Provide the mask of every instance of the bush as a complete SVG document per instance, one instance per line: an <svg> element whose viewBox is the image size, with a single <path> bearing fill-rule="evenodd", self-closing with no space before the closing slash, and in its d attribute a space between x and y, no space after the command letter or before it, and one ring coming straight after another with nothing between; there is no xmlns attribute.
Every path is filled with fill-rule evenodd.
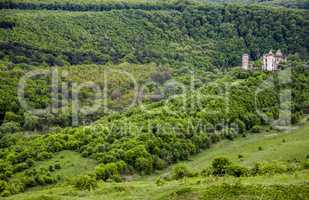
<svg viewBox="0 0 309 200"><path fill-rule="evenodd" d="M112 175L116 175L118 174L117 165L114 163L111 163L107 164L102 164L97 167L96 167L95 171L97 179L101 179L105 181L111 177Z"/></svg>
<svg viewBox="0 0 309 200"><path fill-rule="evenodd" d="M123 181L123 178L119 175L112 175L108 180L107 178L106 182L115 182L119 183Z"/></svg>
<svg viewBox="0 0 309 200"><path fill-rule="evenodd" d="M21 181L23 180L14 180L10 182L9 182L6 189L7 190L7 194L12 195L12 194L16 194L22 192L24 192L25 188L25 184Z"/></svg>
<svg viewBox="0 0 309 200"><path fill-rule="evenodd" d="M253 133L260 133L262 129L262 127L257 125L255 126L253 126L251 130Z"/></svg>
<svg viewBox="0 0 309 200"><path fill-rule="evenodd" d="M11 133L15 133L19 131L21 131L21 127L19 123L15 122L7 122L3 124L0 127L0 136L6 134Z"/></svg>
<svg viewBox="0 0 309 200"><path fill-rule="evenodd" d="M245 167L240 166L236 165L232 165L228 167L227 170L227 174L232 176L239 177L248 176L250 173L250 171Z"/></svg>
<svg viewBox="0 0 309 200"><path fill-rule="evenodd" d="M172 174L173 179L177 179L175 180L181 179L185 177L191 177L192 175L192 173L188 170L186 166L182 165L178 164L180 165L175 166L173 169L173 176Z"/></svg>
<svg viewBox="0 0 309 200"><path fill-rule="evenodd" d="M160 170L164 169L167 165L166 161L163 160L158 157L155 157L154 162L154 168Z"/></svg>
<svg viewBox="0 0 309 200"><path fill-rule="evenodd" d="M100 179L105 181L109 179L110 179L114 180L118 182L121 178L120 175L126 168L126 164L124 161L120 161L116 163L114 163L102 164L96 167L95 172L97 179Z"/></svg>
<svg viewBox="0 0 309 200"><path fill-rule="evenodd" d="M152 159L149 159L142 157L138 158L137 158L135 162L135 166L137 170L141 172L146 174L150 174L151 173L153 169L152 167L153 163L152 164Z"/></svg>
<svg viewBox="0 0 309 200"><path fill-rule="evenodd" d="M0 180L0 194L6 189L7 185L8 184L4 181Z"/></svg>
<svg viewBox="0 0 309 200"><path fill-rule="evenodd" d="M207 167L209 168L204 169L201 171L201 175L206 177L209 176L213 175L213 168L211 167Z"/></svg>
<svg viewBox="0 0 309 200"><path fill-rule="evenodd" d="M160 177L158 177L155 183L156 183L157 186L161 186L164 185L164 180Z"/></svg>
<svg viewBox="0 0 309 200"><path fill-rule="evenodd" d="M54 166L52 165L49 166L49 171L51 172L55 171Z"/></svg>
<svg viewBox="0 0 309 200"><path fill-rule="evenodd" d="M288 171L288 169L287 165L279 162L258 162L260 163L255 163L254 167L252 168L251 173L253 175L269 175L279 173L283 173Z"/></svg>
<svg viewBox="0 0 309 200"><path fill-rule="evenodd" d="M25 163L20 163L15 165L14 169L14 173L15 173L19 172L24 171L24 170L29 168L28 164L24 162Z"/></svg>
<svg viewBox="0 0 309 200"><path fill-rule="evenodd" d="M246 126L244 122L239 119L236 119L232 125L232 126L236 126L235 129L236 129L238 133L244 133L246 129Z"/></svg>
<svg viewBox="0 0 309 200"><path fill-rule="evenodd" d="M54 169L58 169L57 170L61 169L61 165L58 163L57 162L54 166Z"/></svg>
<svg viewBox="0 0 309 200"><path fill-rule="evenodd" d="M229 140L233 140L237 135L236 131L234 129L230 128L226 128L222 130L222 133L224 137L225 138Z"/></svg>
<svg viewBox="0 0 309 200"><path fill-rule="evenodd" d="M96 188L97 186L97 182L95 178L95 177L88 175L83 175L85 176L80 176L74 179L73 182L74 187L80 190L88 190L90 191Z"/></svg>
<svg viewBox="0 0 309 200"><path fill-rule="evenodd" d="M224 176L227 172L231 164L231 163L227 158L223 157L218 157L220 158L216 158L212 161L213 175L218 176Z"/></svg>

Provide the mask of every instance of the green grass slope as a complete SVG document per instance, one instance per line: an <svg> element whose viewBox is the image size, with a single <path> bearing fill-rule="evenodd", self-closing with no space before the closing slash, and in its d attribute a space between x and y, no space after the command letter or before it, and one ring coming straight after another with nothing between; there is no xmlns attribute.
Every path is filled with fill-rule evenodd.
<svg viewBox="0 0 309 200"><path fill-rule="evenodd" d="M37 169L37 170L41 168L49 168L47 167L52 166L56 163L60 164L60 169L53 172L52 173L57 176L60 176L61 179L64 180L67 178L71 178L73 176L89 173L94 170L94 169L97 164L97 162L91 159L84 158L78 153L70 151L62 151L57 154L51 159L46 161L38 162L33 168Z"/></svg>
<svg viewBox="0 0 309 200"><path fill-rule="evenodd" d="M213 145L211 148L191 157L189 161L184 161L177 164L182 164L195 171L200 171L211 165L211 163L214 158L223 156L240 165L252 167L256 162L265 161L275 161L273 160L282 161L303 160L309 155L309 124L306 125L294 130L283 132L270 131L259 134L254 134L243 138L239 138L233 141L225 140ZM143 180L154 180L159 175L165 175L169 174L175 165L172 165L167 169L152 176L136 178Z"/></svg>
<svg viewBox="0 0 309 200"><path fill-rule="evenodd" d="M189 168L199 170L210 164L212 160L216 157L223 156L228 158L233 161L243 165L247 165L252 166L256 162L261 161L284 160L284 161L296 159L301 160L305 159L308 154L309 156L309 124L295 131L289 132L278 133L274 131L261 134L253 135L245 138L241 138L234 141L224 141L214 145L212 148L201 153L194 157L192 157L191 161L184 162ZM240 155L244 156L241 158L237 157ZM259 150L259 147L262 147L262 150Z"/></svg>
<svg viewBox="0 0 309 200"><path fill-rule="evenodd" d="M205 177L201 176L172 181L167 182L161 185L157 185L154 180L154 176L148 177L133 181L120 183L106 183L100 182L98 188L92 191L78 191L73 187L65 183L59 184L54 187L34 189L21 194L6 198L12 200L35 200L48 199L55 200L59 199L64 200L68 199L72 200L87 199L155 199L268 199L309 199L309 170L302 170L289 173L251 177L243 177L239 178L231 177ZM291 160L296 159L300 161L305 160L308 154L309 134L309 123L295 130L288 132L269 132L237 139L231 142L223 141L209 149L192 158L192 160L184 163L191 169L198 171L202 170L210 164L214 157L225 156L237 163L244 165L251 165L256 161ZM71 169L62 169L68 174L73 174ZM240 161L238 158L238 154L245 155ZM69 152L62 152L59 156L64 153L66 155L72 154ZM259 146L263 147L262 151L257 150ZM170 172L168 170L163 173Z"/></svg>

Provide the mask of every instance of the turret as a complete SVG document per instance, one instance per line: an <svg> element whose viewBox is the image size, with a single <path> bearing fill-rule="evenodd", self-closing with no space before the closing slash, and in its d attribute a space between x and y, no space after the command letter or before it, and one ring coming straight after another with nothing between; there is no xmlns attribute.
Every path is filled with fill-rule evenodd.
<svg viewBox="0 0 309 200"><path fill-rule="evenodd" d="M278 51L277 49L276 56L279 57L283 57L283 55L280 49Z"/></svg>

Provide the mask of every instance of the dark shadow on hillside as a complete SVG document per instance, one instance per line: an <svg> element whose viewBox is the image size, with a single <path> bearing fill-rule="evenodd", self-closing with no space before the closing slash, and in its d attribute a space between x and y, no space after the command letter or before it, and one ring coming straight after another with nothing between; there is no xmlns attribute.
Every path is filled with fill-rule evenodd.
<svg viewBox="0 0 309 200"><path fill-rule="evenodd" d="M0 126L1 126L4 120L5 114L2 112L0 112Z"/></svg>

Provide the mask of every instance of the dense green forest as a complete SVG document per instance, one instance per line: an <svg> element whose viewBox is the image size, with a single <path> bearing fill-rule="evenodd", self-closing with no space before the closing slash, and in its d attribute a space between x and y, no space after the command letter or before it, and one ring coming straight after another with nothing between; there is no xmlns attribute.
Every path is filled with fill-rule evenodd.
<svg viewBox="0 0 309 200"><path fill-rule="evenodd" d="M213 71L217 69L225 69L240 65L242 53L248 52L253 60L259 59L263 53L267 52L271 49L281 49L285 54L298 53L303 59L308 57L308 32L309 28L308 13L304 11L254 6L250 8L236 5L214 6L192 6L184 4L181 10L174 9L160 10L134 9L116 10L108 12L87 12L45 11L1 10L0 39L2 65L1 70L3 83L0 88L4 95L1 96L1 115L3 116L7 113L5 121L14 122L16 126L11 126L13 131L19 127L25 127L26 121L24 112L18 105L15 88L18 82L18 77L22 77L25 73L36 68L42 68L50 66L63 66L78 65L97 64L118 64L124 62L135 64L146 64L152 62L158 65L163 65L177 75L177 70L185 67L193 69ZM52 125L64 126L69 115L66 116L46 116L41 119L50 118L46 121L53 121ZM44 108L50 100L49 96L43 93L41 98L33 98L33 107ZM42 91L48 91L47 83L40 85ZM102 113L89 117L90 121L98 118ZM28 126L28 130L41 129L43 127ZM202 79L203 73L197 72L201 76L197 79ZM34 120L39 125L41 120ZM147 81L150 76L142 78ZM92 78L85 78L88 82ZM37 87L34 82L33 87Z"/></svg>
<svg viewBox="0 0 309 200"><path fill-rule="evenodd" d="M230 0L214 1L109 0L46 0L0 0L0 195L6 197L24 192L33 187L61 184L68 185L80 191L87 190L92 191L100 183L121 182L137 175L146 177L166 169L176 163L189 160L193 156L225 140L231 141L248 137L254 133L279 132L279 128L302 124L309 111L309 22L308 3L304 1L262 1ZM309 154L305 159L302 151L301 157L293 155L282 163L258 163L252 168L237 165L223 157L214 159L211 166L199 172L193 172L183 166L176 166L168 176L156 179L155 185L159 187L166 182L174 182L180 188L177 181L202 176L210 180L220 177L257 177L271 174L300 173L307 175ZM271 200L274 194L281 200L286 194L296 199L295 194L307 195L308 184L304 183L293 186L248 186L250 195L264 190ZM261 56L271 50L280 49L287 57L287 61L279 65L280 70L275 72L261 71ZM30 107L37 109L49 108L43 114L35 115L22 106L17 94L20 81L24 76L35 71L43 73L28 80L23 94ZM90 114L74 109L77 102L83 107L91 106L93 102L105 105ZM234 189L244 191L245 186L237 183L231 187L224 185L214 189L215 193L225 191L235 194ZM104 95L96 96L95 91L86 87L79 90L75 87L87 83L94 83L105 91ZM240 67L243 53L248 53L253 69L244 71ZM178 199L178 195L191 194L191 190L184 189L170 195ZM51 86L53 72L58 79L56 92ZM50 108L54 100L53 92L62 103ZM203 198L212 197L212 191L206 191ZM286 90L291 91L290 97L282 96ZM280 144L288 143L285 138L280 138ZM260 146L255 150L262 152L264 147ZM80 120L74 124L72 116ZM244 155L239 154L238 159L243 159ZM78 93L79 100L74 99Z"/></svg>
<svg viewBox="0 0 309 200"><path fill-rule="evenodd" d="M269 6L276 7L283 7L301 9L309 9L308 1L304 0L190 0L192 1L186 0L128 0L95 0L97 1L89 0L80 0L76 1L66 0L62 1L58 0L51 1L41 0L2 0L0 3L0 8L29 9L48 9L55 10L86 11L86 10L99 11L117 9L129 9L127 8L136 9L156 10L161 9L171 9L182 10L185 4L195 4L195 5L228 3L229 4L252 4Z"/></svg>
<svg viewBox="0 0 309 200"><path fill-rule="evenodd" d="M1 56L14 63L40 64L45 63L49 65L80 64L89 62L103 64L109 62L120 62L127 61L133 63L143 63L152 62L179 65L183 64L207 67L214 65L218 67L228 67L240 65L240 55L247 50L253 59L257 59L264 53L272 48L276 49L281 48L284 53L300 53L302 57L308 56L308 13L304 11L258 7L247 8L239 6L216 6L192 7L188 6L184 11L180 12L176 10L164 11L122 10L107 12L79 12L75 13L58 11L57 12L41 11L36 12L3 10L1 14Z"/></svg>

